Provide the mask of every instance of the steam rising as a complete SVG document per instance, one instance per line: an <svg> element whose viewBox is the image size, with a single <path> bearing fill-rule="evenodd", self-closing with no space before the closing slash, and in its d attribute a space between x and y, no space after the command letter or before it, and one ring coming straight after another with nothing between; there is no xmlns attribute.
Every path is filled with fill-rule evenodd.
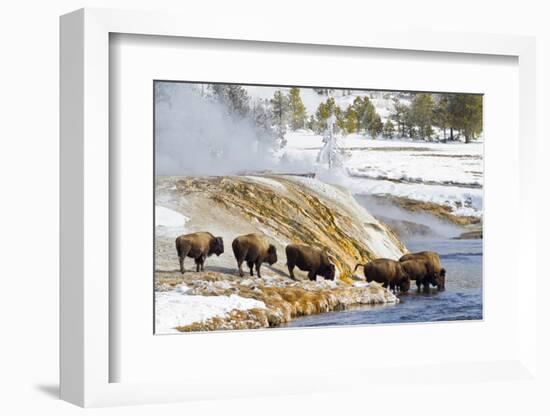
<svg viewBox="0 0 550 416"><path fill-rule="evenodd" d="M262 140L251 120L230 114L228 110L223 104L204 96L204 92L190 84L178 83L157 83L156 87L155 130L156 158L156 175L225 175L254 170L271 170L276 164L275 154L277 142Z"/></svg>

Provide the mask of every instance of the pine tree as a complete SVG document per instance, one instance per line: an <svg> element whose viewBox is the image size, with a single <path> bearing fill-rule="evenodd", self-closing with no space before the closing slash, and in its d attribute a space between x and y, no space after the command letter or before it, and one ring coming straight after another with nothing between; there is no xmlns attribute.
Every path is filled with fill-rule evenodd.
<svg viewBox="0 0 550 416"><path fill-rule="evenodd" d="M274 127L277 138L284 144L284 137L287 131L287 128L289 116L289 104L288 97L279 90L277 90L274 94L273 98L270 101L270 107L273 118Z"/></svg>
<svg viewBox="0 0 550 416"><path fill-rule="evenodd" d="M482 95L464 94L453 94L449 96L449 113L451 129L451 139L455 139L454 134L454 130L459 130L464 136L466 144L480 135L482 131Z"/></svg>
<svg viewBox="0 0 550 416"><path fill-rule="evenodd" d="M383 132L383 128L384 126L380 117L378 114L374 113L368 125L367 130L371 137L371 138L375 139L378 136Z"/></svg>
<svg viewBox="0 0 550 416"><path fill-rule="evenodd" d="M248 114L250 110L249 100L250 101L247 91L242 86L234 84L211 84L210 86L213 98L227 107L229 114L239 116L244 119Z"/></svg>
<svg viewBox="0 0 550 416"><path fill-rule="evenodd" d="M334 115L338 117L337 113L341 111L337 106L333 97L328 97L326 101L322 103L320 103L316 111L315 117L316 121L316 132L322 132L326 127L326 121L330 115Z"/></svg>
<svg viewBox="0 0 550 416"><path fill-rule="evenodd" d="M311 115L307 123L307 128L310 130L315 130L316 128L315 120L315 116L313 115Z"/></svg>
<svg viewBox="0 0 550 416"><path fill-rule="evenodd" d="M373 139L382 132L383 124L379 115L377 114L376 109L368 97L364 96L365 97L356 97L352 105L353 108L357 115L358 125L357 131L366 131Z"/></svg>
<svg viewBox="0 0 550 416"><path fill-rule="evenodd" d="M334 114L336 117L336 125L338 130L341 131L345 131L345 114L342 110L337 104L334 109Z"/></svg>
<svg viewBox="0 0 550 416"><path fill-rule="evenodd" d="M384 125L383 131L382 133L384 138L390 139L393 138L394 134L394 126L390 119L387 119L385 124Z"/></svg>
<svg viewBox="0 0 550 416"><path fill-rule="evenodd" d="M349 134L354 133L358 131L358 119L356 110L354 109L352 105L349 105L344 114L344 129L347 134Z"/></svg>
<svg viewBox="0 0 550 416"><path fill-rule="evenodd" d="M390 117L394 120L397 125L397 127L400 132L401 137L405 137L405 124L406 114L408 110L408 107L400 101L398 97L393 97L392 102L393 100L393 107L392 112Z"/></svg>
<svg viewBox="0 0 550 416"><path fill-rule="evenodd" d="M292 130L301 129L305 127L307 120L307 116L306 109L300 96L300 88L294 87L290 89L288 98L290 115L290 126Z"/></svg>
<svg viewBox="0 0 550 416"><path fill-rule="evenodd" d="M410 111L411 113L412 121L417 127L420 138L429 140L433 134L432 126L434 113L434 102L431 94L425 93L418 93L413 100Z"/></svg>
<svg viewBox="0 0 550 416"><path fill-rule="evenodd" d="M451 119L449 109L449 98L448 94L440 94L436 96L434 109L433 112L433 119L434 125L441 129L443 132L443 141L447 141L447 130L451 124Z"/></svg>
<svg viewBox="0 0 550 416"><path fill-rule="evenodd" d="M407 110L404 115L404 119L403 119L405 135L406 135L411 139L413 139L417 137L417 131L415 125L415 120L413 116L413 113L409 107L407 107Z"/></svg>

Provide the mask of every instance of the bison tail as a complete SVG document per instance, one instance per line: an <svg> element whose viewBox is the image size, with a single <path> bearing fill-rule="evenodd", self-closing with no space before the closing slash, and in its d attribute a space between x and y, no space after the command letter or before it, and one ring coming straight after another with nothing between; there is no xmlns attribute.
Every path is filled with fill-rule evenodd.
<svg viewBox="0 0 550 416"><path fill-rule="evenodd" d="M362 266L363 267L366 265L364 264L358 263L355 267L353 271L354 274L358 268L358 267Z"/></svg>

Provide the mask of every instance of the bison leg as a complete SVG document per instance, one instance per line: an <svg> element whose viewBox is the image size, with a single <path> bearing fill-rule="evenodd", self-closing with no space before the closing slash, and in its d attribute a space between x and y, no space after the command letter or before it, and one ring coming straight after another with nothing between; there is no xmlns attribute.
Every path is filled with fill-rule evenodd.
<svg viewBox="0 0 550 416"><path fill-rule="evenodd" d="M196 268L196 272L199 272L200 271L201 263L201 257L197 257L196 259L195 257Z"/></svg>
<svg viewBox="0 0 550 416"><path fill-rule="evenodd" d="M201 268L201 271L204 271L204 265L206 257L206 255L202 255L201 258L200 264Z"/></svg>
<svg viewBox="0 0 550 416"><path fill-rule="evenodd" d="M191 249L191 248L188 242L182 241L178 238L177 240L176 238L176 250L178 255L181 275L185 273L184 262L185 259L189 253Z"/></svg>
<svg viewBox="0 0 550 416"><path fill-rule="evenodd" d="M257 276L259 278L261 278L261 274L260 271L261 265L262 263L260 259L258 259L255 264Z"/></svg>
<svg viewBox="0 0 550 416"><path fill-rule="evenodd" d="M242 249L239 245L234 242L233 246L233 250L235 257L237 261L238 269L240 277L244 277L244 273L242 269L242 265L247 255L247 250L242 250Z"/></svg>
<svg viewBox="0 0 550 416"><path fill-rule="evenodd" d="M243 261L242 259L238 259L237 262L239 274L240 277L243 277L244 275L244 273L242 269L242 265Z"/></svg>
<svg viewBox="0 0 550 416"><path fill-rule="evenodd" d="M293 272L293 270L295 266L294 264L288 263L287 266L288 266L289 274L290 278L294 280L296 280L295 276Z"/></svg>
<svg viewBox="0 0 550 416"><path fill-rule="evenodd" d="M180 256L179 257L180 273L183 274L185 273L184 264L184 258Z"/></svg>
<svg viewBox="0 0 550 416"><path fill-rule="evenodd" d="M308 273L308 277L310 281L316 281L316 272L314 271L309 271Z"/></svg>
<svg viewBox="0 0 550 416"><path fill-rule="evenodd" d="M425 293L429 293L430 291L430 283L428 281L424 281L423 284L423 290Z"/></svg>
<svg viewBox="0 0 550 416"><path fill-rule="evenodd" d="M179 253L179 260L180 270L181 274L185 274L184 261L188 253L188 251L183 251Z"/></svg>
<svg viewBox="0 0 550 416"><path fill-rule="evenodd" d="M250 270L250 276L253 276L253 271L254 263L251 261L247 261L247 264Z"/></svg>

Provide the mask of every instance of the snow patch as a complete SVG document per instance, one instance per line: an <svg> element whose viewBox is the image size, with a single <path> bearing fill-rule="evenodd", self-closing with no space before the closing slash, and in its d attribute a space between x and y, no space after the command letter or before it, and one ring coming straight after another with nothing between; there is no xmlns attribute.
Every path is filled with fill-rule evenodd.
<svg viewBox="0 0 550 416"><path fill-rule="evenodd" d="M155 219L156 231L158 236L175 237L185 233L185 225L189 220L189 218L178 212L168 208L156 204L155 209Z"/></svg>
<svg viewBox="0 0 550 416"><path fill-rule="evenodd" d="M206 321L211 318L218 317L222 318L226 316L233 310L247 310L255 308L266 308L264 302L242 297L237 295L223 296L214 296L188 295L182 294L181 289L177 289L169 292L155 292L155 321L156 325L155 332L158 334L179 333L175 327L189 325L198 322Z"/></svg>

